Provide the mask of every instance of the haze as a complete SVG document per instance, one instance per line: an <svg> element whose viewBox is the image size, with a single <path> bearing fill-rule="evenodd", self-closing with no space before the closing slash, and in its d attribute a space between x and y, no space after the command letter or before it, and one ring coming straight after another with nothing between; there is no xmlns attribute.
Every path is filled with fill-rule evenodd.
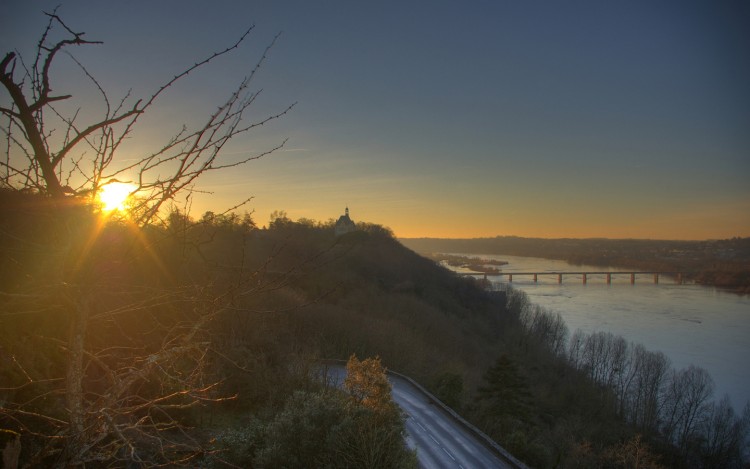
<svg viewBox="0 0 750 469"><path fill-rule="evenodd" d="M284 149L235 171L207 179L197 187L214 194L195 195L189 210L196 218L205 210L221 211L251 196L255 220L264 225L273 210L285 210L290 217L325 220L339 216L348 205L353 219L390 226L398 237L473 237L503 235L527 236L698 239L750 236L750 28L750 6L742 1L706 2L676 0L663 2L417 2L261 2L199 1L69 2L58 11L70 26L105 44L74 51L112 96L147 94L193 61L233 43L249 25L256 25L249 45L170 91L125 149L135 156L163 144L185 122L204 117L249 71L278 31L282 34L253 85L263 89L253 117L258 118L298 102L291 115L236 140L224 151L236 159L271 148L288 137ZM46 22L41 10L51 11L59 2L13 0L2 5L0 41L30 57ZM99 96L90 86L80 89L63 80L53 86L57 92Z"/></svg>

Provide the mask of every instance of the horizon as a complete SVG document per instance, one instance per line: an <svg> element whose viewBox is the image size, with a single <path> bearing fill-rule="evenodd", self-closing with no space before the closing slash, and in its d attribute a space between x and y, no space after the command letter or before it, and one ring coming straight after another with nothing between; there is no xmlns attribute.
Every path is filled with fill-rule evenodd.
<svg viewBox="0 0 750 469"><path fill-rule="evenodd" d="M425 237L409 237L395 236L396 239L415 240L442 240L453 241L478 240L504 238L509 238L531 240L556 241L564 240L587 241L652 241L675 242L712 242L750 239L750 237L711 238L707 239L678 239L656 238L619 238L597 237L575 238L577 237L552 237L548 238L519 236L513 235L499 235L495 236L485 236L465 238L451 238L424 236Z"/></svg>
<svg viewBox="0 0 750 469"><path fill-rule="evenodd" d="M240 49L171 89L141 121L118 157L123 162L163 145L183 124L201 120L252 67L278 32L283 32L250 88L262 91L249 120L260 119L297 102L292 113L228 144L222 151L229 162L259 154L289 139L283 148L242 168L202 178L189 200L181 196L175 203L196 218L209 209L219 213L252 196L244 208L263 226L273 211L284 210L292 218L337 219L348 203L354 220L387 226L400 238L462 239L507 236L548 239L593 239L716 240L750 236L750 88L750 5L737 1L708 4L699 1L631 2L625 5L603 5L592 0L577 5L431 2L429 10L417 5L286 2L240 4L221 0L208 5L201 2L133 2L126 7L90 1L64 5L57 11L70 27L103 44L71 49L116 102L132 87L134 96L146 96L181 69L231 44L253 23L252 36ZM58 2L11 0L0 26L0 40L8 50L18 50L29 63L47 20L42 11L52 11ZM83 98L81 122L98 109L97 93L70 61L61 57L53 75L55 92Z"/></svg>

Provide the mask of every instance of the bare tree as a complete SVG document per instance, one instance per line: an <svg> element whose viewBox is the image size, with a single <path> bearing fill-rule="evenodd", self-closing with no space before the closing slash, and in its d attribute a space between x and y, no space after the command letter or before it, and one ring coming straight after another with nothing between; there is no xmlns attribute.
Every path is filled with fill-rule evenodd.
<svg viewBox="0 0 750 469"><path fill-rule="evenodd" d="M588 336L583 349L585 368L588 372L591 379L600 384L606 384L610 370L610 347L612 335L613 334L599 331Z"/></svg>
<svg viewBox="0 0 750 469"><path fill-rule="evenodd" d="M738 417L733 410L729 397L725 395L718 403L714 402L710 407L707 417L702 424L700 434L702 439L699 453L702 467L709 468L739 468L746 467L743 457L748 445L748 416L750 407L746 406L743 413L743 417Z"/></svg>
<svg viewBox="0 0 750 469"><path fill-rule="evenodd" d="M537 305L526 305L522 310L519 318L526 335L533 337L555 355L563 356L569 332L567 326L559 313L551 312Z"/></svg>
<svg viewBox="0 0 750 469"><path fill-rule="evenodd" d="M616 410L620 416L624 414L623 406L626 399L626 393L629 383L631 364L632 361L630 353L631 348L626 340L620 336L613 336L611 346L611 374L608 381L615 394L616 406Z"/></svg>
<svg viewBox="0 0 750 469"><path fill-rule="evenodd" d="M663 431L666 436L685 453L691 440L697 439L696 433L707 417L711 405L710 400L714 391L713 381L708 373L703 369L692 365L685 369L672 372L670 377L667 381L667 388L665 392L665 407L663 413L664 426Z"/></svg>
<svg viewBox="0 0 750 469"><path fill-rule="evenodd" d="M216 393L217 383L205 372L210 366L206 325L234 301L236 290L249 291L246 284L236 283L233 291L218 291L210 285L171 278L142 229L158 220L165 205L207 173L242 165L279 149L282 144L235 162L222 159L221 150L231 139L285 115L294 106L248 124L244 116L261 92L248 89L275 39L229 97L195 129L185 127L162 146L134 162L120 160L117 153L142 116L155 105L162 94L192 72L239 48L253 29L244 32L235 43L183 69L143 100L128 95L114 102L81 62L72 59L98 90L105 109L104 116L85 123L80 110L65 113L72 95L52 92L65 86L53 82L52 65L71 48L101 44L72 29L53 11L39 42L34 60L27 64L16 52L8 52L0 62L0 82L8 95L0 106L6 143L0 183L3 188L3 270L8 272L0 291L0 313L7 328L1 344L4 356L0 403L0 428L22 435L26 465L78 466L97 461L131 461L141 465L185 463L204 450L181 426L180 417L187 409L224 398ZM114 180L130 180L134 202L127 223L109 224L94 209L97 193Z"/></svg>
<svg viewBox="0 0 750 469"><path fill-rule="evenodd" d="M646 431L657 431L658 419L663 401L663 390L664 380L669 369L669 360L663 353L647 351L640 343L631 348L633 378L628 389L628 401L629 419L633 424Z"/></svg>
<svg viewBox="0 0 750 469"><path fill-rule="evenodd" d="M614 410L621 416L625 416L629 408L628 397L632 389L633 383L637 376L638 369L633 367L633 349L623 337L606 332L598 332L587 335L579 329L571 337L568 348L567 359L572 366L587 373L590 378L600 385L605 396L612 392L614 397Z"/></svg>
<svg viewBox="0 0 750 469"><path fill-rule="evenodd" d="M569 339L567 357L569 363L576 369L581 369L583 366L583 348L585 343L586 335L581 329L576 329Z"/></svg>
<svg viewBox="0 0 750 469"><path fill-rule="evenodd" d="M647 433L660 434L678 450L684 460L694 462L697 467L742 467L748 446L747 439L750 428L750 403L746 406L742 418L735 415L727 395L719 402L711 401L714 391L714 382L706 371L693 365L679 371L671 370L668 359L661 353L648 351L640 344L628 344L625 339L610 333L598 332L587 335L579 329L570 338L567 359L572 366L586 373L591 380L601 385L604 392L613 392L617 411L622 418ZM640 447L640 440L636 439L609 452L609 458L632 457Z"/></svg>
<svg viewBox="0 0 750 469"><path fill-rule="evenodd" d="M163 84L149 98L133 100L128 94L118 102L113 103L98 82L80 62L76 63L97 88L104 103L105 115L95 122L79 123L79 111L65 116L56 106L61 102L73 99L72 95L52 93L50 70L58 55L69 47L102 44L85 39L85 33L72 31L55 12L47 14L49 23L39 43L35 60L29 68L14 52L7 53L0 64L0 81L10 96L10 106L0 108L9 123L2 129L9 141L5 161L0 163L6 172L2 182L9 187L31 189L59 198L72 194L92 197L110 180L132 177L139 198L135 208L136 222L149 223L158 213L160 208L206 173L241 165L264 156L280 148L283 144L237 161L224 161L219 156L222 148L233 138L281 117L290 111L294 103L275 114L250 123L245 122L244 116L261 92L249 90L249 86L276 40L272 41L250 73L242 80L226 101L207 117L203 125L193 129L184 128L155 151L133 162L122 163L116 158L117 152L142 115L150 109L164 92L189 74L236 49L246 40L252 29L247 30L234 44L209 56L185 69ZM51 45L46 44L56 27L63 29L67 36Z"/></svg>

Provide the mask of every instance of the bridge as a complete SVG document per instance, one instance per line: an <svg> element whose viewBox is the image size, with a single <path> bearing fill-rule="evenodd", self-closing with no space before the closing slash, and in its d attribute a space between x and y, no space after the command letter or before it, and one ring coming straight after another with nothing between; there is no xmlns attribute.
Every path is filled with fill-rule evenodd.
<svg viewBox="0 0 750 469"><path fill-rule="evenodd" d="M458 275L479 276L483 276L485 280L489 277L508 277L508 282L513 282L513 277L526 276L532 276L534 283L538 282L539 276L557 276L557 284L562 284L564 276L571 276L582 277L582 284L587 284L588 276L598 275L602 275L606 276L606 283L611 285L613 276L630 276L630 284L635 284L637 275L647 275L652 277L654 284L658 284L661 276L669 276L674 277L677 284L682 284L685 272L647 271L545 271L540 272L462 272Z"/></svg>

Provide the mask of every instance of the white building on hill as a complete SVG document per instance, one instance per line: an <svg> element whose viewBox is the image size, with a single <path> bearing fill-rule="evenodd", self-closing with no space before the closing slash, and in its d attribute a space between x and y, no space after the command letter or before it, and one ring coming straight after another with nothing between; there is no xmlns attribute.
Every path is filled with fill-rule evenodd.
<svg viewBox="0 0 750 469"><path fill-rule="evenodd" d="M339 236L356 230L356 226L352 219L351 219L349 215L349 210L347 206L344 215L340 216L335 225L335 235Z"/></svg>

